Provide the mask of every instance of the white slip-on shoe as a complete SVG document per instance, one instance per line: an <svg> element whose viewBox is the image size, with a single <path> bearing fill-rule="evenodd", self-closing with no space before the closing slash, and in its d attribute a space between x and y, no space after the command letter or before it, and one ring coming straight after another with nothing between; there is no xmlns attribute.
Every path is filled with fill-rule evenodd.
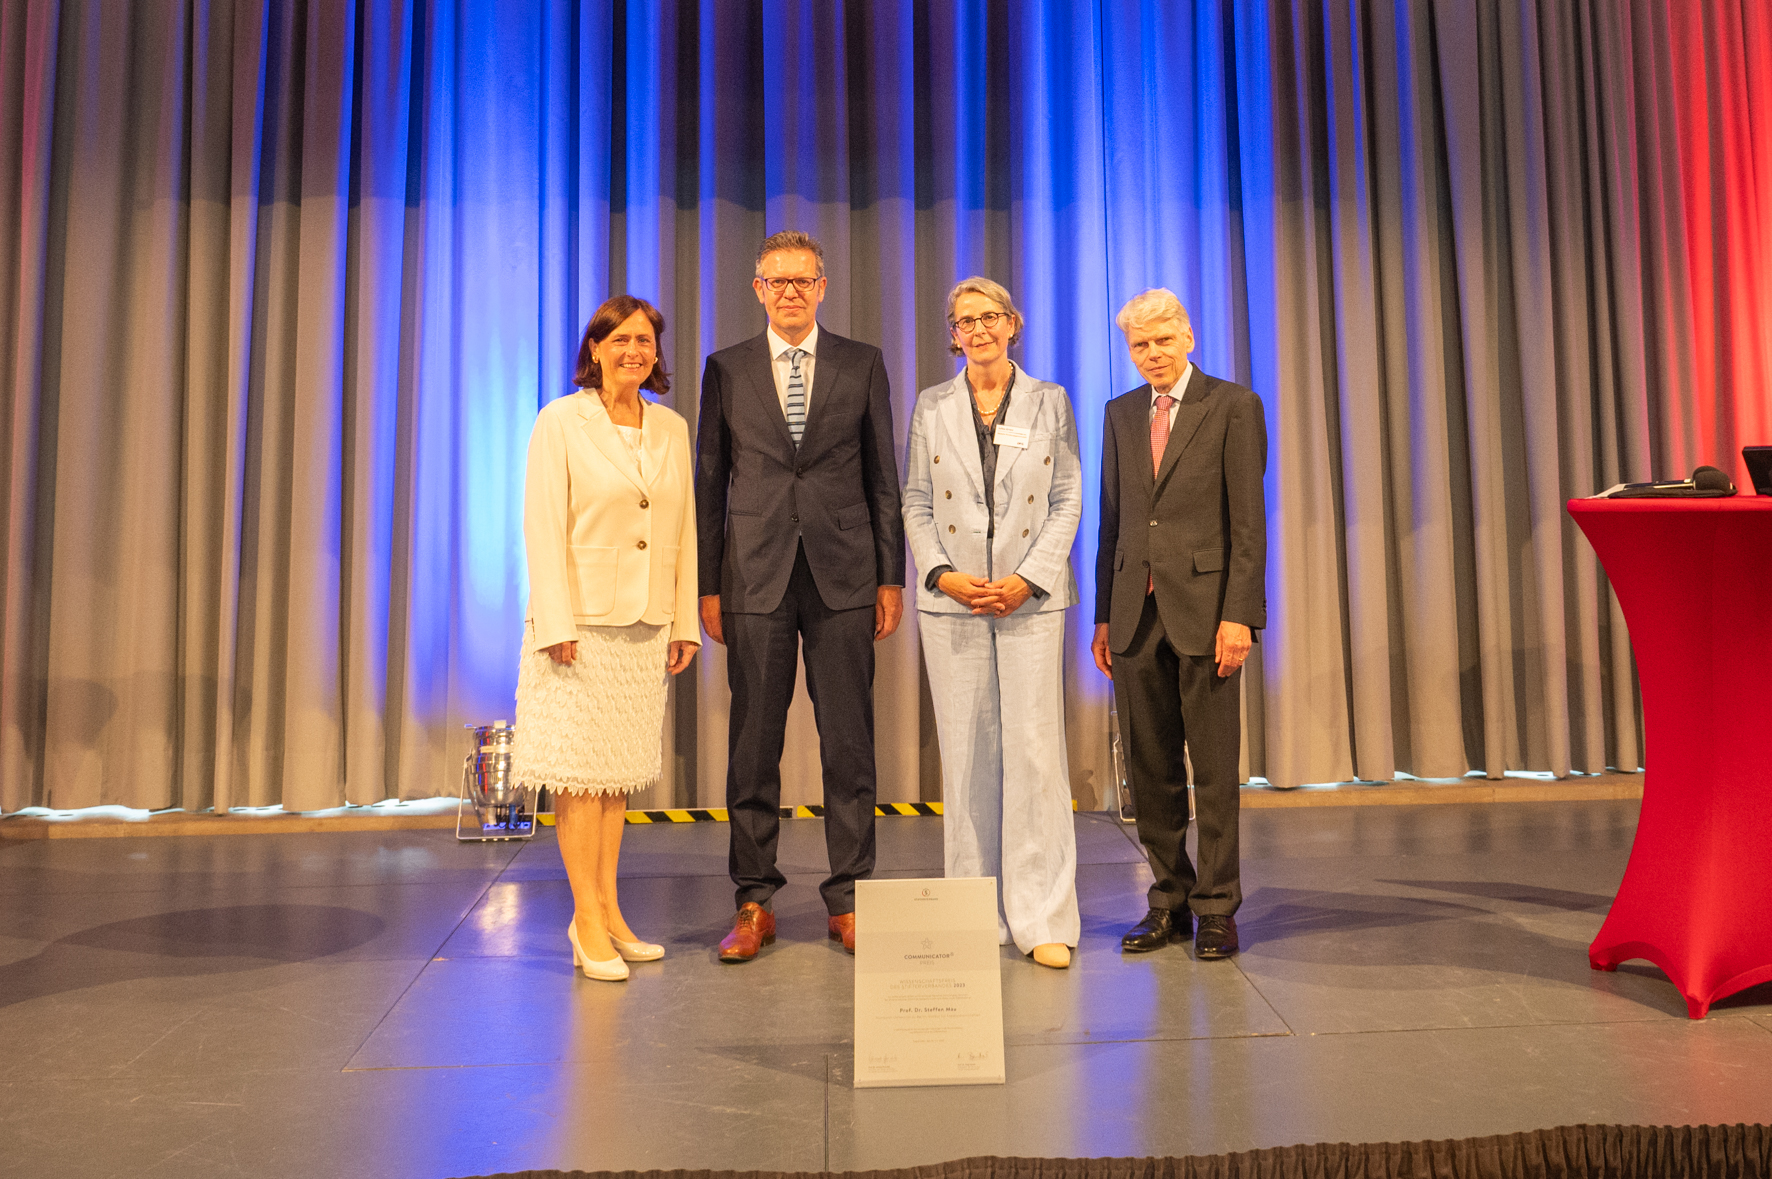
<svg viewBox="0 0 1772 1179"><path fill-rule="evenodd" d="M568 927L569 942L572 948L575 967L580 968L588 978L601 981L623 981L629 978L629 970L626 961L620 957L608 960L593 960L584 954L576 933L576 921L571 921Z"/></svg>
<svg viewBox="0 0 1772 1179"><path fill-rule="evenodd" d="M611 935L610 940L620 957L627 962L646 962L661 959L664 955L664 947L658 944L636 941L626 941Z"/></svg>

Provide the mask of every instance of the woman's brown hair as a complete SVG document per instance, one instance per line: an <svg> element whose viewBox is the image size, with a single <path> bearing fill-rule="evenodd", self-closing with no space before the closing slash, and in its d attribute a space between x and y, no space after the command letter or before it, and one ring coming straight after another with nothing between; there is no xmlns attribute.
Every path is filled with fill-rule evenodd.
<svg viewBox="0 0 1772 1179"><path fill-rule="evenodd" d="M640 387L661 395L669 392L670 380L662 358L662 339L665 329L665 321L660 311L647 301L624 293L607 299L590 318L581 341L574 378L575 386L585 389L602 388L602 375L593 349L636 312L644 312L652 327L658 352L652 370Z"/></svg>

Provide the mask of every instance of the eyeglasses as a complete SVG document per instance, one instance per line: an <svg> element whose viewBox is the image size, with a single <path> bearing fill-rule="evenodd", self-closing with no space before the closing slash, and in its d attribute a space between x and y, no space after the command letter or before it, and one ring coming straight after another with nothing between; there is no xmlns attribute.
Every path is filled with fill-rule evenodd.
<svg viewBox="0 0 1772 1179"><path fill-rule="evenodd" d="M818 277L793 277L789 278L767 278L761 280L767 289L772 292L779 293L785 290L789 284L802 294L809 293L822 279Z"/></svg>
<svg viewBox="0 0 1772 1179"><path fill-rule="evenodd" d="M978 316L967 316L951 322L953 329L960 334L970 334L981 326L988 331L994 330L999 323L1010 318L1006 312L988 312Z"/></svg>

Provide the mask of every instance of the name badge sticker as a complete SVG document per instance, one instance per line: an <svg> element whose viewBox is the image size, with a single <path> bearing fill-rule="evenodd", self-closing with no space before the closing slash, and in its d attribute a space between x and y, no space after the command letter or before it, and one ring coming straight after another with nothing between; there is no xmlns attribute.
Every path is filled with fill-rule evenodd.
<svg viewBox="0 0 1772 1179"><path fill-rule="evenodd" d="M996 427L993 440L999 446L1005 445L1020 449L1025 449L1029 446L1030 431L1025 428L1010 427L1000 424Z"/></svg>

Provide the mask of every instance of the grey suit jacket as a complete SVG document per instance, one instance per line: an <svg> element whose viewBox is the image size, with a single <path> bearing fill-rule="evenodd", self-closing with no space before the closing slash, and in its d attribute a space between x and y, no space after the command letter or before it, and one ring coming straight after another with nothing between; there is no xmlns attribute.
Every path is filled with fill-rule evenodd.
<svg viewBox="0 0 1772 1179"><path fill-rule="evenodd" d="M793 444L775 386L764 334L709 355L702 379L696 483L700 595L721 594L723 611L767 614L781 603L801 542L822 601L833 611L874 605L879 585L903 585L905 561L890 389L880 349L841 337L820 326L807 423L798 449Z"/></svg>
<svg viewBox="0 0 1772 1179"><path fill-rule="evenodd" d="M1264 479L1267 443L1262 402L1250 389L1209 376L1195 366L1176 415L1159 470L1153 475L1150 453L1151 388L1147 384L1107 403L1105 415L1095 623L1108 623L1110 650L1124 652L1136 633L1150 579L1168 640L1180 654L1211 656L1219 621L1232 621L1258 630L1266 626Z"/></svg>
<svg viewBox="0 0 1772 1179"><path fill-rule="evenodd" d="M1028 430L1028 447L1000 446L993 495L997 520L987 555L988 525L971 401L964 374L920 393L913 415L907 453L903 516L913 557L922 575L944 564L964 573L999 578L1015 572L1047 591L1045 599L1023 604L1023 613L1062 609L1080 600L1068 557L1080 519L1082 490L1077 435L1068 397L1062 386L1022 375L1015 384L1004 424ZM969 613L968 609L941 592L925 590L919 577L917 606L927 612Z"/></svg>

